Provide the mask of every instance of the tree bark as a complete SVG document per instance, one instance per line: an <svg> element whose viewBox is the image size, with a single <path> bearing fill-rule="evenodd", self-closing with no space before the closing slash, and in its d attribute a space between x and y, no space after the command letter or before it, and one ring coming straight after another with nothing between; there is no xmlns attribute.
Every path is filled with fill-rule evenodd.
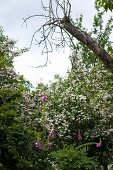
<svg viewBox="0 0 113 170"><path fill-rule="evenodd" d="M64 17L61 21L61 22L63 29L64 29L74 37L84 44L95 53L96 56L103 62L107 69L108 68L113 74L113 59L99 44L89 35L85 32L81 30L81 29L77 27L72 24L68 17Z"/></svg>

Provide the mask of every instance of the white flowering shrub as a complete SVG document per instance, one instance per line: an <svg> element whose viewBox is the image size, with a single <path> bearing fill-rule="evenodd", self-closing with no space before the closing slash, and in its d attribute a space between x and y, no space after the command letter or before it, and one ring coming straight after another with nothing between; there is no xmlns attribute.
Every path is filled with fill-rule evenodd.
<svg viewBox="0 0 113 170"><path fill-rule="evenodd" d="M53 144L52 148L55 149L62 148L64 143L71 145L71 144L75 144L75 146L86 143L91 142L96 143L87 147L87 154L89 157L93 157L97 158L101 165L112 160L112 151L113 143L112 145L113 137L113 93L113 75L104 69L101 63L98 63L89 73L85 73L81 70L73 70L69 73L67 78L63 79L57 76L57 80L48 87L41 84L41 86L39 85L35 94L40 102L36 103L36 105L39 104L39 106L36 111L37 117L36 121L37 127L40 123L41 130L45 129L43 142L48 141ZM46 100L41 102L41 96L37 97L39 93L46 96ZM53 138L49 136L51 129L54 129L54 133Z"/></svg>
<svg viewBox="0 0 113 170"><path fill-rule="evenodd" d="M0 29L0 170L24 170L22 169L29 170L43 169L45 170L45 167L49 168L50 167L50 163L47 158L48 156L48 151L37 152L37 148L35 146L36 139L37 135L37 131L35 130L34 125L35 116L33 110L34 105L35 105L33 100L31 100L32 96L32 92L31 94L30 89L31 84L27 81L21 76L16 73L13 67L13 58L18 55L24 51L15 51L15 42L4 35L1 28ZM38 132L40 133L39 129Z"/></svg>

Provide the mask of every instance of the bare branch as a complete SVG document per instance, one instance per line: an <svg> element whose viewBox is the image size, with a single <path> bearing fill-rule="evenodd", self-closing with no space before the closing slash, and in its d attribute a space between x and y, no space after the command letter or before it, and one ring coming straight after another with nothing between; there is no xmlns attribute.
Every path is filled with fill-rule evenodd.
<svg viewBox="0 0 113 170"><path fill-rule="evenodd" d="M27 21L32 18L37 17L42 17L47 18L49 17L43 14L37 15L39 14L35 14L35 15L28 16L27 18L21 18L24 20L21 26L22 27L25 23L27 28Z"/></svg>

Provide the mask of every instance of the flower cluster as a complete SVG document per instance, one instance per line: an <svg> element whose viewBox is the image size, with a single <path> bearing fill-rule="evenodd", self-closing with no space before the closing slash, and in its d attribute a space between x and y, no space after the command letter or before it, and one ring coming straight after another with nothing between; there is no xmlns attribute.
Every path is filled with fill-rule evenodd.
<svg viewBox="0 0 113 170"><path fill-rule="evenodd" d="M55 130L53 129L52 128L49 134L50 137L53 138L54 138L55 134Z"/></svg>
<svg viewBox="0 0 113 170"><path fill-rule="evenodd" d="M40 142L36 142L36 148L40 150L43 150L44 148L44 144Z"/></svg>
<svg viewBox="0 0 113 170"><path fill-rule="evenodd" d="M45 96L44 94L41 98L42 102L46 102L47 98L46 94Z"/></svg>

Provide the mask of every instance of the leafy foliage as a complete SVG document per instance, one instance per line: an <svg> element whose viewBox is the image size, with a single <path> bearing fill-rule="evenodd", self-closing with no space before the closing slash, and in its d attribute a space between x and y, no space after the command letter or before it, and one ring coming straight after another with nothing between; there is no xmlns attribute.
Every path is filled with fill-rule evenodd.
<svg viewBox="0 0 113 170"><path fill-rule="evenodd" d="M0 54L1 52L0 59L0 126L0 132L1 136L0 141L0 169L6 169L11 170L16 169L20 170L25 169L37 169L37 167L42 170L46 166L47 160L45 160L46 154L47 156L46 152L43 154L39 152L37 155L37 150L35 147L36 137L37 135L34 128L32 124L33 122L34 117L33 115L32 108L30 105L30 95L30 83L26 81L23 77L15 73L14 69L13 68L13 61L12 61L15 56L20 55L23 50L18 51L15 51L15 42L7 37L6 38L3 34L2 30L1 28L0 35Z"/></svg>
<svg viewBox="0 0 113 170"><path fill-rule="evenodd" d="M111 11L113 10L113 1L111 0L96 0L96 2L99 7L103 7L107 12L109 8L110 12Z"/></svg>
<svg viewBox="0 0 113 170"><path fill-rule="evenodd" d="M95 163L91 158L87 157L85 149L77 150L72 146L67 146L61 150L56 151L58 152L53 152L52 155L53 158L57 158L56 159L55 165L54 165L56 169L61 170L69 170L67 169L75 170L79 170L86 169L91 170L94 166Z"/></svg>

